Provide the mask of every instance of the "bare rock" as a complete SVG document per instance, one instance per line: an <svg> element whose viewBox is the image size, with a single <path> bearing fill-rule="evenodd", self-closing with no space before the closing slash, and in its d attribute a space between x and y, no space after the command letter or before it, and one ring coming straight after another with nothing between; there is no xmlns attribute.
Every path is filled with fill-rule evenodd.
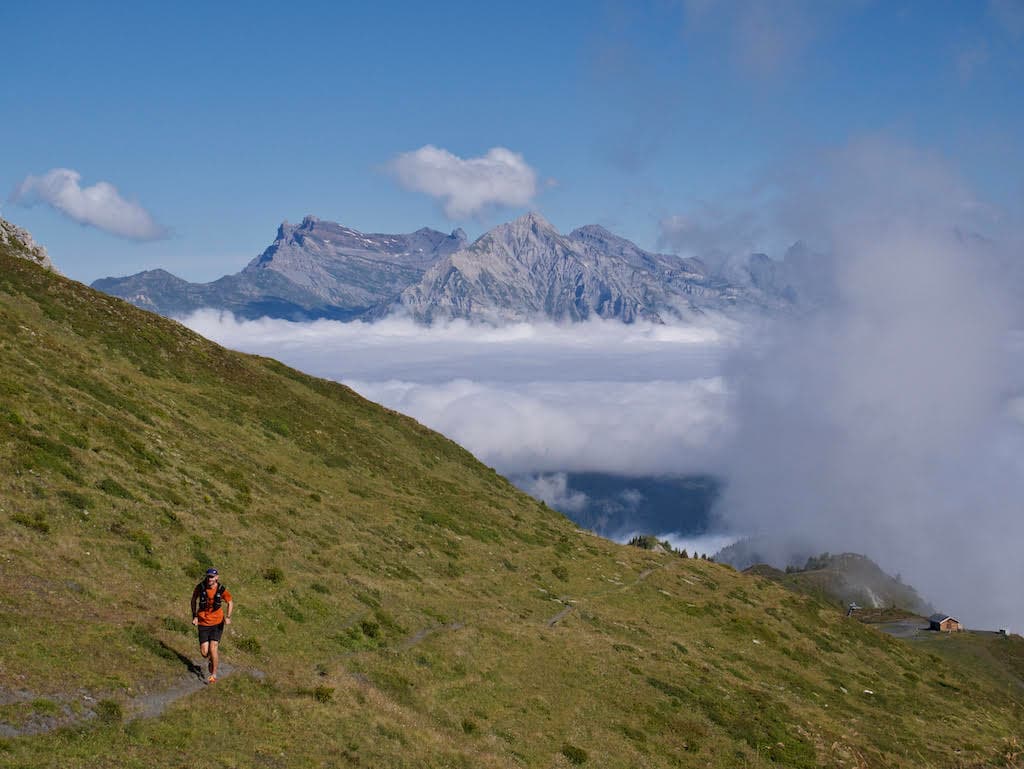
<svg viewBox="0 0 1024 769"><path fill-rule="evenodd" d="M44 247L36 243L30 233L26 230L0 218L0 244L6 245L16 255L34 262L47 269L57 272Z"/></svg>

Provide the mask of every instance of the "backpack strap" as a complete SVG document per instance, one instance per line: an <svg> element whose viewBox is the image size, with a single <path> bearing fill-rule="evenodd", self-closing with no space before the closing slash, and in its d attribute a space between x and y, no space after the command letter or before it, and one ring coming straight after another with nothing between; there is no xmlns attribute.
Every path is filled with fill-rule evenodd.
<svg viewBox="0 0 1024 769"><path fill-rule="evenodd" d="M225 586L219 582L211 603L205 585L205 581L198 583L195 589L199 599L198 610L203 611L210 610L215 611L220 608L223 594L226 590Z"/></svg>

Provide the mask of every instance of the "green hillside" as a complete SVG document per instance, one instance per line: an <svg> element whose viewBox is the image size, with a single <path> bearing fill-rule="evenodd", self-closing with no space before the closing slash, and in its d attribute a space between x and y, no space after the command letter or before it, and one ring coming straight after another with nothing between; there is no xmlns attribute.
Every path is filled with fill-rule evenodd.
<svg viewBox="0 0 1024 769"><path fill-rule="evenodd" d="M1024 689L998 665L965 665L843 617L833 606L719 564L612 544L589 533L519 491L456 445L405 417L372 404L342 386L305 376L274 361L227 351L176 324L43 270L0 247L0 749L2 767L765 767L1021 766L1024 737ZM201 571L213 562L236 597L237 611L221 648L233 671L214 686L200 686L188 667L199 660L187 601ZM1019 669L1022 639L1014 636L1000 650Z"/></svg>
<svg viewBox="0 0 1024 769"><path fill-rule="evenodd" d="M764 564L756 564L744 572L767 578L795 591L809 594L828 602L833 602L843 610L851 603L857 603L865 612L896 607L910 614L931 614L934 610L917 592L913 587L887 574L869 558L863 555L851 553L836 554L825 553L809 559L803 568L780 570Z"/></svg>

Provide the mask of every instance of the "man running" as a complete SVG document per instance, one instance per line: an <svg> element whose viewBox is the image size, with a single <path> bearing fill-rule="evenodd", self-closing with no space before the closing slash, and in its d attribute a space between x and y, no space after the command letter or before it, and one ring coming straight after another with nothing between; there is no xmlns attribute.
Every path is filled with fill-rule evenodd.
<svg viewBox="0 0 1024 769"><path fill-rule="evenodd" d="M233 602L231 594L219 581L219 574L217 568L211 568L206 571L205 579L195 587L191 598L192 624L198 627L198 634L201 656L208 659L209 676L208 683L216 683L219 660L218 649L225 624L230 624L233 610ZM226 614L221 605L226 602Z"/></svg>

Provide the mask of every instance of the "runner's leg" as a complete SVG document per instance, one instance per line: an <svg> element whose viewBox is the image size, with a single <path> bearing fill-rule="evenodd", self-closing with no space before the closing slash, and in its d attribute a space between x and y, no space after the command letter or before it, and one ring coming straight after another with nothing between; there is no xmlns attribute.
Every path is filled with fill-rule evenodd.
<svg viewBox="0 0 1024 769"><path fill-rule="evenodd" d="M215 641L211 641L209 644L209 655L210 659L209 666L211 676L216 676L219 660L218 650L219 642Z"/></svg>

